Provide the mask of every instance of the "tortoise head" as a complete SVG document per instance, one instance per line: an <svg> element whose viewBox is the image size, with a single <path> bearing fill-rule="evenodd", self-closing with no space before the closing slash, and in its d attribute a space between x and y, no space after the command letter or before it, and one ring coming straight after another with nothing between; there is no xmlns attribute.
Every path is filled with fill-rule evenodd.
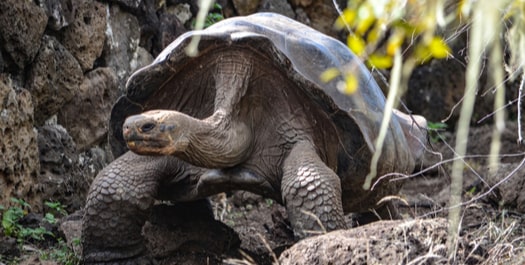
<svg viewBox="0 0 525 265"><path fill-rule="evenodd" d="M145 155L171 155L185 152L189 144L188 131L191 127L191 117L177 111L161 110L153 110L128 117L123 124L123 135L127 145L130 150L138 154Z"/></svg>

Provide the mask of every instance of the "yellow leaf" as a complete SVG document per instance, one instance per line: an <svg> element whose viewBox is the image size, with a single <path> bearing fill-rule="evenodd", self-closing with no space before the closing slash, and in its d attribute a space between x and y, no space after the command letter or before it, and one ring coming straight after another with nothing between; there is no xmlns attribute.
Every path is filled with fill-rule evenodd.
<svg viewBox="0 0 525 265"><path fill-rule="evenodd" d="M352 25L355 19L357 14L355 10L347 8L343 12L337 19L335 22L335 28L339 30L345 28L346 25Z"/></svg>
<svg viewBox="0 0 525 265"><path fill-rule="evenodd" d="M361 35L361 36L365 34L373 23L374 23L376 19L373 12L373 8L368 4L362 4L358 11L358 18L357 25L355 29L356 34Z"/></svg>
<svg viewBox="0 0 525 265"><path fill-rule="evenodd" d="M329 68L322 73L321 72L320 79L321 81L326 83L331 81L339 75L340 75L340 71L337 68L333 67L331 68Z"/></svg>
<svg viewBox="0 0 525 265"><path fill-rule="evenodd" d="M371 65L370 66L380 69L384 69L392 67L393 62L393 58L391 56L387 55L371 54L368 59L367 63Z"/></svg>
<svg viewBox="0 0 525 265"><path fill-rule="evenodd" d="M414 50L414 55L417 60L422 63L424 63L430 60L432 57L430 52L428 46L421 44L417 44Z"/></svg>
<svg viewBox="0 0 525 265"><path fill-rule="evenodd" d="M394 55L396 51L400 48L404 41L404 33L405 32L397 30L388 40L386 51L387 55L392 56Z"/></svg>
<svg viewBox="0 0 525 265"><path fill-rule="evenodd" d="M350 74L345 75L345 81L340 83L339 83L337 87L340 92L347 95L350 95L356 92L358 88L358 82L359 84L357 77L353 74L350 73Z"/></svg>
<svg viewBox="0 0 525 265"><path fill-rule="evenodd" d="M429 45L429 50L432 56L439 59L447 57L450 53L451 52L449 47L442 38L438 37L434 37L431 41Z"/></svg>
<svg viewBox="0 0 525 265"><path fill-rule="evenodd" d="M352 34L353 35L349 35L347 39L347 44L350 49L357 55L359 56L363 55L364 51L365 51L366 45L365 41L360 37L356 35Z"/></svg>
<svg viewBox="0 0 525 265"><path fill-rule="evenodd" d="M362 20L359 21L357 25L355 30L356 34L363 35L366 33L366 32L374 22L376 20L372 17L369 17L369 18Z"/></svg>
<svg viewBox="0 0 525 265"><path fill-rule="evenodd" d="M376 25L368 32L367 37L367 41L369 44L374 43L376 43L379 39L381 32L381 28L382 24L380 23L376 23Z"/></svg>

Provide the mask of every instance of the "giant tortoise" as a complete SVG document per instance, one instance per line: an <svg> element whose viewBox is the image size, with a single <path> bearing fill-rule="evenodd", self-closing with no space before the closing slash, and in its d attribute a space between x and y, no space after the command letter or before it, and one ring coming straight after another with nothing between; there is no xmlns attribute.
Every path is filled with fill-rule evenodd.
<svg viewBox="0 0 525 265"><path fill-rule="evenodd" d="M204 30L189 32L179 37L160 54L152 64L134 73L128 80L126 94L117 101L111 113L110 136L113 152L121 156L101 171L91 186L83 221L83 246L85 263L138 260L146 253L140 230L155 199L177 201L191 201L225 191L246 190L274 199L284 205L296 237L301 238L323 231L347 228L343 214L347 212L366 212L375 207L382 218L392 217L396 213L389 203L377 204L380 199L398 192L400 182L381 181L373 190L363 190L363 183L368 172L383 114L385 98L368 70L344 44L309 27L280 15L268 13L260 13L249 16L226 19ZM378 175L394 172L411 173L423 151L426 134L419 126L426 127L424 118L393 112L378 168ZM343 76L326 83L320 80L321 72L334 67L345 72L348 68L358 77L359 87L356 93L348 96L337 87ZM193 57L186 54L186 48L194 36L199 36L198 55Z"/></svg>

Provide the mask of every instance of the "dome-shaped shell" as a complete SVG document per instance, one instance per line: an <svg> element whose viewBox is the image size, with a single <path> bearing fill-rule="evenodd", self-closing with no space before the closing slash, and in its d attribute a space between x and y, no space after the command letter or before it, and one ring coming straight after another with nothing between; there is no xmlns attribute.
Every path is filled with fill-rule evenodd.
<svg viewBox="0 0 525 265"><path fill-rule="evenodd" d="M162 52L151 65L141 69L130 77L127 84L127 94L119 99L112 110L110 139L115 155L122 153L125 147L122 137L121 127L126 117L155 107L147 107L145 103L149 101L151 96L176 74L184 69L188 62L195 59L186 54L186 49L193 37L200 36L198 51L204 51L238 45L251 47L262 53L268 54L289 78L298 83L320 107L331 113L344 112L345 116L337 115L341 119L352 119L358 126L366 143L370 150L374 149L373 145L378 135L381 124L385 102L384 96L368 70L352 52L341 42L293 20L277 14L267 13L259 13L249 16L226 19L203 30L189 32L179 37ZM389 169L405 170L394 165L400 160L413 161L410 152L404 147L407 143L401 127L395 115L393 115L385 141L381 163ZM342 73L346 69L350 69L358 77L359 85L357 92L351 95L345 95L336 88L341 76L327 83L320 80L320 76L327 68L337 67Z"/></svg>

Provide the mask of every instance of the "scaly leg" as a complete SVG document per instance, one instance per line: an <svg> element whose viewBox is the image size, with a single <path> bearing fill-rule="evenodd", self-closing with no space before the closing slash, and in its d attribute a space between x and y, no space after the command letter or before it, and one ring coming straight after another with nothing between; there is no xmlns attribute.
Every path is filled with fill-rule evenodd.
<svg viewBox="0 0 525 265"><path fill-rule="evenodd" d="M153 260L147 256L144 240L141 234L142 227L149 215L158 189L159 179L163 178L163 169L166 165L166 160L162 157L141 156L128 152L114 161L100 172L92 183L85 208L85 213L83 218L82 231L83 258L85 264L153 264Z"/></svg>
<svg viewBox="0 0 525 265"><path fill-rule="evenodd" d="M284 162L282 185L281 189L284 203L286 207L290 221L293 227L296 237L301 238L321 233L327 231L346 228L346 224L344 220L341 198L341 191L340 180L333 170L328 167L319 157L311 143L307 142L298 142L292 149L290 153Z"/></svg>

